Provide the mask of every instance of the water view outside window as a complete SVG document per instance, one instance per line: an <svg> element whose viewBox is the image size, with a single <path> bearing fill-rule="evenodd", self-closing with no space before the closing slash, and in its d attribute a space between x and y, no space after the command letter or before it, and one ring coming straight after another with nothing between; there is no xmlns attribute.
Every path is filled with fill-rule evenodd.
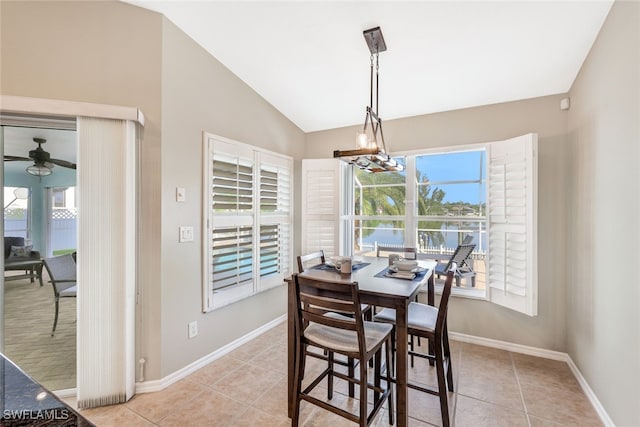
<svg viewBox="0 0 640 427"><path fill-rule="evenodd" d="M346 215L352 220L354 254L373 255L377 244L417 247L419 254L452 254L461 242L476 244L472 258L483 262L486 251L486 158L484 150L470 151L418 155L394 158L407 167L403 172L371 173L353 167L353 192L352 211Z"/></svg>

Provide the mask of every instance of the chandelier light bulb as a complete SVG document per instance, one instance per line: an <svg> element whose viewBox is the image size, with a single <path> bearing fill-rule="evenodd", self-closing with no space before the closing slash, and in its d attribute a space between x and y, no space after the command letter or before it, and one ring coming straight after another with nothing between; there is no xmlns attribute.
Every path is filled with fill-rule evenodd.
<svg viewBox="0 0 640 427"><path fill-rule="evenodd" d="M356 139L358 148L367 148L369 145L369 140L367 134L363 132L359 132L361 133L358 133Z"/></svg>

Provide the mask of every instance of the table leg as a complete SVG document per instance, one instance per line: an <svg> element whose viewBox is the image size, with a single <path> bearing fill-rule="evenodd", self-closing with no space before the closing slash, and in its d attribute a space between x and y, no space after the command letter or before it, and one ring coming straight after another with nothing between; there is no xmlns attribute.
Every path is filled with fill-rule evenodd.
<svg viewBox="0 0 640 427"><path fill-rule="evenodd" d="M408 349L407 314L407 302L396 309L396 332L397 336L396 341L396 370L397 424L400 427L406 427L408 424L408 365L407 361Z"/></svg>

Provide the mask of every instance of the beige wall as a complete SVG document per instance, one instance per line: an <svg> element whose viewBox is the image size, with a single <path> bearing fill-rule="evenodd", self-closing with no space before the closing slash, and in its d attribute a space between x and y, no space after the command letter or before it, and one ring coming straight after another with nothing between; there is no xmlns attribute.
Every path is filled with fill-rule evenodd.
<svg viewBox="0 0 640 427"><path fill-rule="evenodd" d="M162 249L162 332L163 376L168 374L203 356L272 320L286 312L286 292L283 286L207 314L202 313L201 263L202 179L202 130L301 159L305 134L169 21L165 20L163 25L162 104L163 117L162 130ZM180 225L194 225L196 238L193 243L178 243L177 230ZM199 322L199 336L195 339L187 340L187 323L194 320ZM187 202L178 204L175 200L175 187L186 187Z"/></svg>
<svg viewBox="0 0 640 427"><path fill-rule="evenodd" d="M296 157L298 168L304 146L303 133L276 110L159 14L120 2L0 1L1 26L0 94L90 102L139 107L147 117L141 144L141 214L139 303L136 322L137 358L146 357L146 380L162 378L285 313L285 290L281 287L208 314L201 312L201 242L202 130ZM194 225L196 234L194 243L177 244L178 225ZM187 323L199 320L199 337L187 340ZM179 186L187 189L187 203L175 203L175 188Z"/></svg>
<svg viewBox="0 0 640 427"><path fill-rule="evenodd" d="M4 1L0 2L0 41L1 45L0 70L0 90L2 94L139 107L144 112L146 120L141 148L144 155L141 161L141 257L140 261L141 283L140 314L137 320L137 353L148 358L147 378L160 377L160 331L158 327L142 329L141 325L160 325L160 287L155 285L160 284L160 180L161 110L161 16L120 2Z"/></svg>
<svg viewBox="0 0 640 427"><path fill-rule="evenodd" d="M385 138L391 151L404 151L461 145L502 140L532 132L539 133L539 143L538 275L539 285L538 317L530 317L495 305L485 301L454 297L450 304L449 315L449 327L451 331L559 351L566 351L565 292L565 275L563 267L565 260L565 217L566 213L565 192L567 150L566 133L567 113L560 110L559 104L563 94L520 101L387 121L384 125ZM357 126L307 134L306 157L315 158L331 157L334 149L349 147L354 144Z"/></svg>
<svg viewBox="0 0 640 427"><path fill-rule="evenodd" d="M571 156L568 195L570 208L568 212L568 252L574 260L569 269L567 317L568 337L568 352L604 406L616 426L640 426L640 287L636 269L640 260L640 175L638 171L640 163L640 3L616 1L588 57L570 90L571 102L568 125Z"/></svg>

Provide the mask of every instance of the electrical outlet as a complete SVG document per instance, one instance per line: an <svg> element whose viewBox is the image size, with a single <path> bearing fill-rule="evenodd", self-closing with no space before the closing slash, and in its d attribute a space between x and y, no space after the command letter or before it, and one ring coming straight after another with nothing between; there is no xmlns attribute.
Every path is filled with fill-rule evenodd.
<svg viewBox="0 0 640 427"><path fill-rule="evenodd" d="M179 229L179 242L190 242L194 240L194 228L191 226L180 226Z"/></svg>
<svg viewBox="0 0 640 427"><path fill-rule="evenodd" d="M193 321L188 324L188 338L191 339L197 336L198 334L198 326L197 321Z"/></svg>

